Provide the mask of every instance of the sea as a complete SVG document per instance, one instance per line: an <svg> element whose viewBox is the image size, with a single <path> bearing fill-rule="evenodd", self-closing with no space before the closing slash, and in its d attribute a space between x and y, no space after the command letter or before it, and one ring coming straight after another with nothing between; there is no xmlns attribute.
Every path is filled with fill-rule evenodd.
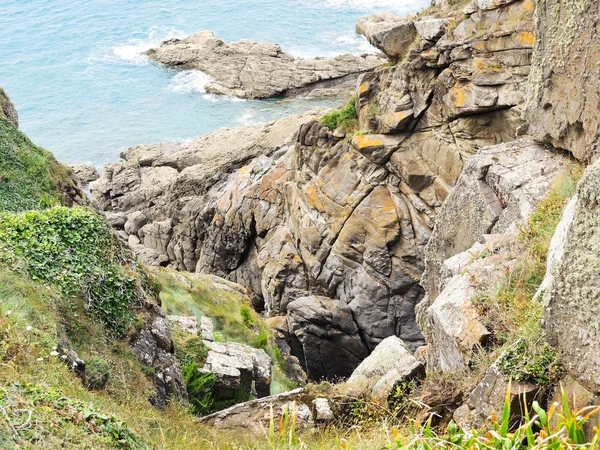
<svg viewBox="0 0 600 450"><path fill-rule="evenodd" d="M151 62L142 53L169 38L182 37L204 30L214 31L217 37L230 41L245 39L279 44L283 50L297 57L330 57L345 53L361 54L375 51L365 39L355 34L355 24L360 17L379 11L388 11L403 15L415 13L428 6L430 0L73 0L2 0L0 7L0 86L6 90L18 109L21 129L36 143L52 151L60 161L67 163L90 163L100 168L106 163L118 160L121 151L137 144L149 144L167 141L185 141L220 128L261 123L318 106L336 106L329 100L307 98L252 101L208 94L202 89L209 78L201 72L171 70Z"/></svg>

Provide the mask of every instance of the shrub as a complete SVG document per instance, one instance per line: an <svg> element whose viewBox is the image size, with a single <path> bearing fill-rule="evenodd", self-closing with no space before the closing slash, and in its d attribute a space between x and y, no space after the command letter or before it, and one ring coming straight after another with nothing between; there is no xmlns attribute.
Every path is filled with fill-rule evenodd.
<svg viewBox="0 0 600 450"><path fill-rule="evenodd" d="M108 363L99 357L92 357L86 361L85 378L85 384L88 389L98 390L104 388L108 382L110 369Z"/></svg>
<svg viewBox="0 0 600 450"><path fill-rule="evenodd" d="M242 305L240 309L240 312L243 322L246 327L251 328L255 325L255 321L252 314L251 308L247 305Z"/></svg>
<svg viewBox="0 0 600 450"><path fill-rule="evenodd" d="M68 297L82 296L88 306L107 327L113 330L117 337L125 336L132 318L131 307L140 301L144 294L137 289L137 280L146 276L137 266L131 255L122 248L104 219L89 209L78 207L70 208L57 207L42 211L30 211L23 213L0 213L0 262L26 272L35 280L52 284L57 287L60 293Z"/></svg>
<svg viewBox="0 0 600 450"><path fill-rule="evenodd" d="M320 120L321 124L332 130L334 130L339 127L343 127L347 134L352 134L355 130L357 126L357 114L354 95L352 96L346 105L344 105L341 109L332 111L322 116Z"/></svg>
<svg viewBox="0 0 600 450"><path fill-rule="evenodd" d="M200 415L204 415L212 412L215 404L214 392L214 388L216 380L216 376L211 373L200 373L197 369L196 363L192 362L182 367L182 373L186 387L191 408L194 413Z"/></svg>
<svg viewBox="0 0 600 450"><path fill-rule="evenodd" d="M498 369L507 376L517 381L533 381L539 385L546 386L557 383L564 374L564 370L558 362L558 357L555 350L546 343L534 342L529 342L523 338L518 341L503 353L497 362Z"/></svg>

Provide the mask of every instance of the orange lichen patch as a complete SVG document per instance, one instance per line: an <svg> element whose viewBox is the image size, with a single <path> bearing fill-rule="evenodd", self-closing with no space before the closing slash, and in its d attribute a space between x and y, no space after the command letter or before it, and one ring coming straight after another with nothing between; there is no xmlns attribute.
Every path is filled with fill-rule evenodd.
<svg viewBox="0 0 600 450"><path fill-rule="evenodd" d="M481 51L485 50L485 44L482 42L480 42L476 44L475 43L474 48L477 50Z"/></svg>
<svg viewBox="0 0 600 450"><path fill-rule="evenodd" d="M527 11L533 10L534 6L534 4L531 0L527 0L522 4L522 8L526 10Z"/></svg>
<svg viewBox="0 0 600 450"><path fill-rule="evenodd" d="M467 85L463 87L456 85L452 88L451 93L451 99L454 105L459 108L464 106L466 98L466 96L465 89L469 86Z"/></svg>
<svg viewBox="0 0 600 450"><path fill-rule="evenodd" d="M535 39L534 35L530 32L521 32L519 35L519 40L522 45L529 46L533 46Z"/></svg>
<svg viewBox="0 0 600 450"><path fill-rule="evenodd" d="M367 82L362 84L361 84L359 88L359 93L361 93L361 94L365 92L369 89L370 85L371 84Z"/></svg>
<svg viewBox="0 0 600 450"><path fill-rule="evenodd" d="M324 211L324 206L320 198L320 193L318 190L316 185L312 184L306 187L304 194L305 194L305 198L308 204L318 211Z"/></svg>
<svg viewBox="0 0 600 450"><path fill-rule="evenodd" d="M378 138L372 138L367 135L362 135L354 137L354 143L358 150L370 147L382 147L383 145L382 141Z"/></svg>
<svg viewBox="0 0 600 450"><path fill-rule="evenodd" d="M473 65L475 69L481 71L485 71L487 67L486 63L483 60L479 59L474 59L474 61Z"/></svg>
<svg viewBox="0 0 600 450"><path fill-rule="evenodd" d="M396 128L403 124L409 118L413 117L413 109L408 109L410 110L406 110L393 113L389 113L384 115L384 123L392 128Z"/></svg>
<svg viewBox="0 0 600 450"><path fill-rule="evenodd" d="M253 166L247 165L248 166L243 166L240 170L240 174L245 175L249 175L253 169Z"/></svg>

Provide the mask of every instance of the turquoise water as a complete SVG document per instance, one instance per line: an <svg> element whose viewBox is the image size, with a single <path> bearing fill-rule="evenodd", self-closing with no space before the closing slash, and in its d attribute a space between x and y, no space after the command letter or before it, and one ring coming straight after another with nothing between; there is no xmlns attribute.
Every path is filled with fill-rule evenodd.
<svg viewBox="0 0 600 450"><path fill-rule="evenodd" d="M300 57L329 56L349 52L360 54L373 49L361 38L354 35L354 26L359 17L377 11L390 11L402 14L413 13L428 5L429 0L259 0L252 1L204 0L3 0L0 9L0 84L11 96L20 114L21 128L37 143L53 151L58 159L68 163L89 162L99 166L118 159L119 152L135 144L190 139L217 128L264 122L323 102L309 99L278 101L243 101L205 94L202 90L204 75L198 72L177 72L152 64L139 53L167 38L183 36L202 30L211 30L225 40L249 39L279 43L283 50Z"/></svg>

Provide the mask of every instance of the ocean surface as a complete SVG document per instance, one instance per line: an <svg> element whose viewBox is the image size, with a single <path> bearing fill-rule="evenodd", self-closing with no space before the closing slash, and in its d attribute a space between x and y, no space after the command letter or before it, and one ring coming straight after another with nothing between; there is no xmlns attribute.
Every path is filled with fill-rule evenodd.
<svg viewBox="0 0 600 450"><path fill-rule="evenodd" d="M329 102L315 99L247 101L205 94L202 89L207 77L200 72L173 71L149 62L141 53L168 38L185 36L203 30L213 30L219 38L232 41L246 39L279 43L283 50L298 57L333 56L347 52L358 54L374 51L372 47L353 31L359 17L378 11L389 11L401 14L414 13L427 6L431 0L267 0L236 1L232 0L2 0L0 8L0 84L11 97L19 112L21 129L36 143L54 152L58 159L66 163L89 162L99 167L118 158L120 151L137 144L150 144L169 140L183 141L219 128L260 123Z"/></svg>

